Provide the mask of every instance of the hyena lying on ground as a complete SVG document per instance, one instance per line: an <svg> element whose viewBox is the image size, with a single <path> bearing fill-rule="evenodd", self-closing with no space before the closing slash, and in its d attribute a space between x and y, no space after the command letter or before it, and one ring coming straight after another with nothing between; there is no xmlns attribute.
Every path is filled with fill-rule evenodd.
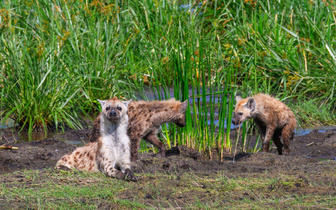
<svg viewBox="0 0 336 210"><path fill-rule="evenodd" d="M138 154L138 148L139 148L141 139L144 139L160 149L161 155L163 157L165 157L165 148L164 144L157 138L157 134L162 124L172 122L181 127L184 127L186 124L185 116L185 112L187 108L188 102L187 100L183 102L177 101L173 98L165 101L134 101L130 102L128 109L129 121L127 132L130 138L131 144L131 160L133 161L137 160ZM92 133L90 137L90 142L95 142L100 136L99 129L100 131L100 116L94 121L94 125Z"/></svg>
<svg viewBox="0 0 336 210"><path fill-rule="evenodd" d="M121 101L116 98L113 98L108 100L97 100L101 103L102 111L99 117L101 124L99 131L100 135L96 142L91 142L82 147L80 147L71 153L63 156L56 164L57 168L61 168L63 166L70 168L75 168L81 170L91 171L96 172L100 171L108 176L126 180L136 181L137 178L135 177L130 169L130 141L127 132L128 121L127 108L130 101Z"/></svg>
<svg viewBox="0 0 336 210"><path fill-rule="evenodd" d="M285 104L278 100L267 95L263 94L258 94L251 97L243 99L237 95L236 99L237 105L236 103L235 113L232 122L237 125L246 120L252 118L256 124L262 136L263 140L262 151L265 152L269 152L269 145L272 138L278 150L279 155L282 155L282 149L284 146L284 154L288 155L290 151L289 147L291 139L293 140L294 131L297 122L293 113ZM282 144L279 137L282 137L283 144Z"/></svg>

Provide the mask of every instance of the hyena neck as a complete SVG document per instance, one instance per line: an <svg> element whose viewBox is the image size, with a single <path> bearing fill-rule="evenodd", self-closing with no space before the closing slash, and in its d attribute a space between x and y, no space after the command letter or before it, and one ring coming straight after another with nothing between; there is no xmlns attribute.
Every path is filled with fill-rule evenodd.
<svg viewBox="0 0 336 210"><path fill-rule="evenodd" d="M251 113L251 118L252 118L259 121L264 122L265 120L264 116L259 112L257 111L253 111L255 112Z"/></svg>
<svg viewBox="0 0 336 210"><path fill-rule="evenodd" d="M109 137L106 139L112 139L117 140L116 136L117 137L119 135L126 134L128 123L128 116L126 115L118 122L112 122L106 119L104 115L102 113L100 116L100 136L104 138L105 137Z"/></svg>

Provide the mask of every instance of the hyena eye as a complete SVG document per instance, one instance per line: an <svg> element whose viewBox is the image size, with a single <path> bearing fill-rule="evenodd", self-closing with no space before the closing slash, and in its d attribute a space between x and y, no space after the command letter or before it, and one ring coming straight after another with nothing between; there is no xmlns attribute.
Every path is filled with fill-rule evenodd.
<svg viewBox="0 0 336 210"><path fill-rule="evenodd" d="M111 107L106 107L106 111L108 111L110 108Z"/></svg>
<svg viewBox="0 0 336 210"><path fill-rule="evenodd" d="M117 108L120 112L122 109L121 107L117 107Z"/></svg>
<svg viewBox="0 0 336 210"><path fill-rule="evenodd" d="M239 112L238 115L243 115L243 113L241 112Z"/></svg>

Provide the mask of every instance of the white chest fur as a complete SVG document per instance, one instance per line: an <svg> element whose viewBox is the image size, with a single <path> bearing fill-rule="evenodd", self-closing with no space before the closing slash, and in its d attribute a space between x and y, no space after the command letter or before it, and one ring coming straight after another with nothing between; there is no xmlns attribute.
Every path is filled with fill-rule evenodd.
<svg viewBox="0 0 336 210"><path fill-rule="evenodd" d="M115 166L119 166L124 173L124 169L130 168L130 141L127 135L128 117L127 115L117 123L113 123L107 120L101 115L101 127L100 131L101 137L100 139L101 143L101 148L98 148L99 152L102 157L102 161L101 165L111 164Z"/></svg>

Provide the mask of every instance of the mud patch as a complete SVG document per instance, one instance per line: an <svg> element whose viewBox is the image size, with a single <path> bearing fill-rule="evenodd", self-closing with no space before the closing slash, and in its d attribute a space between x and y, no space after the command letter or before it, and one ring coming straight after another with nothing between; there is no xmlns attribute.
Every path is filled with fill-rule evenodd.
<svg viewBox="0 0 336 210"><path fill-rule="evenodd" d="M270 198L279 200L277 208L289 208L294 207L282 200L292 198L298 195L330 196L332 192L336 192L336 163L335 159L336 149L334 145L336 138L336 131L322 132L314 131L304 136L295 137L291 145L291 154L287 156L279 156L274 145L270 153L248 153L238 152L234 159L232 154L225 154L220 162L218 157L210 159L208 155L204 155L195 150L182 145L174 147L166 152L167 158L161 158L159 154L149 153L139 154L139 159L131 164L133 169L140 180L131 187L118 193L118 198L131 201L136 197L141 203L153 207L173 208L186 207L197 202L204 204L211 203L226 206L227 203L238 203L245 200L258 201ZM89 129L78 131L73 131L62 134L54 135L50 138L32 142L21 142L16 135L9 130L1 132L6 138L0 138L0 145L18 146L18 150L0 150L0 171L7 175L0 175L0 180L19 187L23 183L28 186L31 181L15 173L10 172L26 169L37 170L41 178L37 182L42 182L49 177L50 170L41 170L54 167L60 157L74 150L76 146L64 142L64 138L88 143ZM100 202L99 206L103 208L109 208L113 206L110 199L99 198L96 202ZM253 189L243 189L245 179ZM54 181L63 184L68 184L74 181L65 182L60 178ZM266 208L273 206L266 203L261 207ZM253 180L257 180L258 184L253 187ZM64 171L60 171L58 176L62 177L62 173L68 173ZM263 183L263 179L270 181L272 183ZM20 206L20 202L14 205ZM231 183L233 179L236 183Z"/></svg>
<svg viewBox="0 0 336 210"><path fill-rule="evenodd" d="M294 138L294 141L291 146L291 155L297 155L312 158L335 160L336 160L336 131L334 130L329 130L325 132L320 132L317 130L313 130L312 132L306 135L297 137Z"/></svg>
<svg viewBox="0 0 336 210"><path fill-rule="evenodd" d="M33 169L31 170L40 169L54 167L56 163L63 155L73 151L76 147L84 144L86 139L88 142L88 136L91 131L90 129L78 130L80 131L72 130L67 132L63 134L59 134L55 133L49 138L42 139L42 140L26 142L24 138L16 132L11 129L1 129L0 144L1 145L17 147L19 148L17 150L11 149L0 149L0 174L12 172L17 170L28 169ZM66 142L71 141L77 142L77 144L70 144Z"/></svg>
<svg viewBox="0 0 336 210"><path fill-rule="evenodd" d="M17 170L26 169L40 169L52 167L54 166L60 157L67 153L71 152L75 147L67 144L61 141L54 139L46 139L38 141L19 143L14 143L10 145L13 146L18 147L18 150L0 150L0 165L7 169L4 171L1 172L9 172Z"/></svg>
<svg viewBox="0 0 336 210"><path fill-rule="evenodd" d="M314 130L309 134L302 136L295 137L291 145L291 152L289 156L280 156L276 154L276 149L273 144L271 152L266 154L261 152L252 154L239 152L235 157L233 163L233 154L225 154L220 162L217 157L210 161L208 155L203 155L197 151L182 145L172 148L166 152L167 159L163 159L157 154L150 153L140 154L139 159L133 163L133 167L136 173L153 173L157 172L164 173L180 173L190 171L213 173L220 170L239 171L243 173L262 171L269 170L273 168L280 168L279 170L295 169L302 166L309 167L307 166L325 160L336 161L336 131L332 130L321 132ZM8 145L18 147L18 150L0 150L0 173L6 173L22 169L39 169L53 167L59 158L72 151L79 145L66 143L68 141L86 143L88 140L91 129L87 128L82 130L76 131L72 130L63 134L56 134L52 137L37 141L27 142L23 142L16 133L9 129L2 130L2 136L0 139L0 145ZM218 153L214 151L214 156Z"/></svg>

